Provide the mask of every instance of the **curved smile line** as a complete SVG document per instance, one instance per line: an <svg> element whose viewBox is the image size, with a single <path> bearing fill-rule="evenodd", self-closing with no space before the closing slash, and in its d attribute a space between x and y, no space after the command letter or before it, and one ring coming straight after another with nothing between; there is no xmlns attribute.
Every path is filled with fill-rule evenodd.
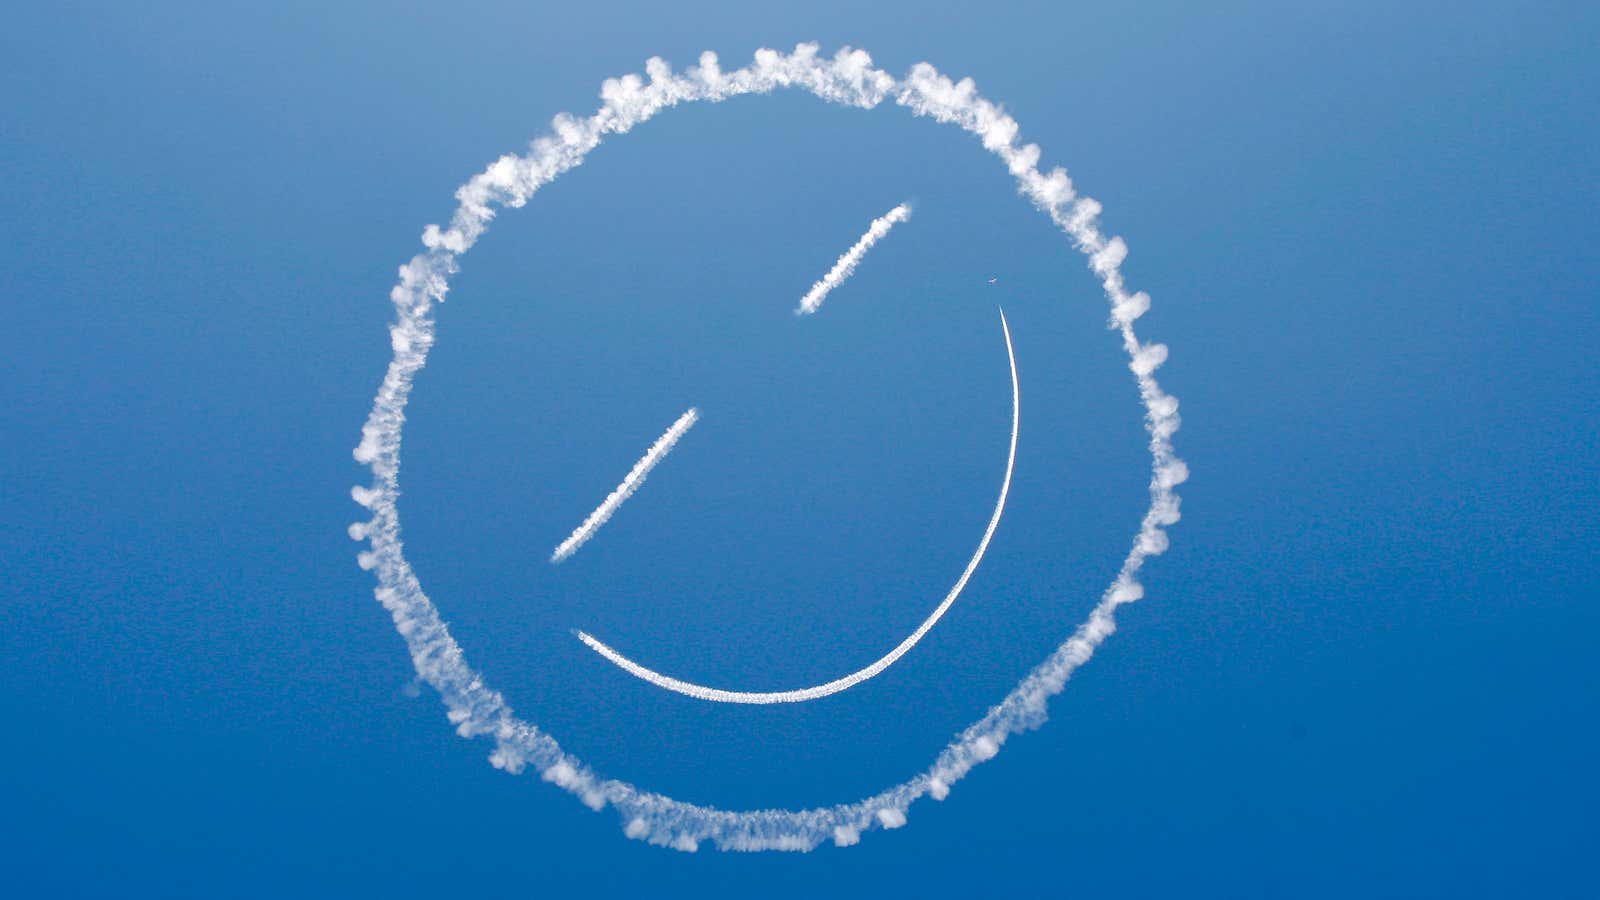
<svg viewBox="0 0 1600 900"><path fill-rule="evenodd" d="M594 651L636 677L662 688L701 700L725 703L754 704L794 703L814 700L844 691L881 673L917 644L934 626L958 598L984 556L1004 511L1013 474L1020 419L1020 398L1016 364L1008 325L1002 309L1000 315L1010 369L1012 393L1012 413L1011 434L1005 473L995 508L976 550L959 578L943 600L919 626L898 645L870 665L837 679L815 686L790 690L763 692L734 691L704 686L665 675L636 663L586 632L577 631L576 636Z"/></svg>

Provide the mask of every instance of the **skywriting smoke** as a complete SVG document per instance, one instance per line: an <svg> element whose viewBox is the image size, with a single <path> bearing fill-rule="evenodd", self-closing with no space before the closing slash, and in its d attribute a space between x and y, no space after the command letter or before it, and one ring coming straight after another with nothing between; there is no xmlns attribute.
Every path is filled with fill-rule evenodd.
<svg viewBox="0 0 1600 900"><path fill-rule="evenodd" d="M689 408L652 445L627 474L622 481L586 519L563 541L556 547L550 559L551 563L559 563L572 555L596 533L612 516L621 505L638 490L654 467L671 451L681 437L698 421L699 413L696 408Z"/></svg>
<svg viewBox="0 0 1600 900"><path fill-rule="evenodd" d="M724 73L714 53L701 54L698 66L677 74L658 57L647 61L645 79L633 74L603 83L599 111L585 119L562 114L524 156L503 156L456 191L459 206L447 227L428 226L423 234L424 251L402 266L391 294L398 316L389 333L394 353L353 456L373 472L371 485L352 488L352 497L372 514L349 528L352 539L370 542L357 561L378 574L377 598L390 613L410 652L419 677L438 691L460 736L492 738L491 764L515 773L529 766L594 809L615 808L626 836L690 851L705 843L729 850L809 850L826 840L849 846L869 829L902 827L912 804L926 795L940 800L975 766L994 757L1010 737L1044 723L1047 702L1115 629L1116 608L1144 596L1138 575L1146 560L1168 548L1167 527L1179 520L1179 500L1173 489L1189 475L1171 443L1179 424L1177 399L1163 391L1152 375L1168 356L1165 345L1140 343L1133 326L1151 303L1146 293L1128 293L1120 268L1128 249L1123 241L1099 231L1099 203L1077 195L1064 169L1039 170L1040 148L1018 142L1018 123L978 93L970 78L955 83L928 64L918 64L901 80L873 67L868 53L847 49L826 60L814 44L800 44L789 54L760 49L749 66ZM607 135L622 134L668 107L794 87L843 105L872 110L886 101L975 135L1009 169L1023 195L1063 230L1102 282L1143 405L1151 455L1150 504L1120 569L1085 622L983 717L960 733L922 773L854 803L808 809L726 810L684 802L596 774L533 724L514 715L506 700L472 668L404 557L397 503L402 426L409 393L434 341L433 304L444 300L459 258L479 239L500 207L522 207L538 189L577 164Z"/></svg>
<svg viewBox="0 0 1600 900"><path fill-rule="evenodd" d="M836 262L832 269L813 285L802 298L796 310L796 314L809 315L816 311L830 292L849 277L869 249L885 236L895 224L907 220L911 214L911 207L906 203L902 203L881 217L874 219L865 233Z"/></svg>

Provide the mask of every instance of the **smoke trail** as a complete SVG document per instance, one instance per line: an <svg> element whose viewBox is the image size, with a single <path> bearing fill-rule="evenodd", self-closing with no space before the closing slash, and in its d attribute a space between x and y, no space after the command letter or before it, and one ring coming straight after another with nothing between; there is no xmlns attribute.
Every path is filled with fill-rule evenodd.
<svg viewBox="0 0 1600 900"><path fill-rule="evenodd" d="M867 230L856 243L840 256L830 271L814 284L800 301L796 314L809 315L816 311L830 292L850 276L868 250L887 234L894 225L909 219L912 208L906 203L902 203L881 217L874 219Z"/></svg>
<svg viewBox="0 0 1600 900"><path fill-rule="evenodd" d="M1004 477L995 507L977 548L956 583L929 616L899 644L870 665L835 680L806 688L766 692L733 691L708 687L670 677L639 665L587 633L580 631L576 633L580 640L608 660L633 675L659 687L699 699L716 702L746 704L767 704L805 702L838 693L876 676L893 664L920 641L945 614L962 592L984 556L1002 516L1013 474L1020 420L1020 393L1015 359L1008 325L1002 309L1000 316L1010 369L1012 396L1012 417L1010 441Z"/></svg>
<svg viewBox="0 0 1600 900"><path fill-rule="evenodd" d="M1129 293L1120 270L1128 247L1099 229L1099 203L1077 195L1064 169L1039 171L1040 147L1017 142L1018 123L978 93L970 78L955 83L924 62L901 80L875 68L866 52L847 49L822 60L815 44L800 44L789 54L761 48L748 67L724 73L714 53L701 54L699 65L679 74L657 57L646 62L648 80L632 74L602 84L600 109L586 120L562 114L524 156L503 156L456 191L458 206L447 229L429 225L421 236L426 249L401 267L391 295L398 316L389 333L394 352L353 456L372 470L372 484L352 488L352 498L371 512L370 520L349 526L350 537L371 545L356 558L363 568L377 570L376 598L391 615L420 677L438 692L459 735L492 737L491 764L514 773L530 766L593 809L616 808L626 836L688 851L707 841L726 850L808 850L829 839L840 845L855 844L866 830L903 826L909 806L926 795L940 800L975 766L994 757L1010 737L1044 723L1047 703L1113 631L1117 607L1143 597L1138 575L1147 560L1168 548L1166 528L1179 520L1179 500L1173 488L1189 476L1171 441L1179 426L1178 399L1164 392L1152 374L1167 358L1165 345L1141 343L1132 326L1151 304L1146 293ZM434 341L433 305L444 300L459 259L484 232L499 207L520 207L547 182L579 164L606 134L622 134L671 105L714 101L798 87L826 101L869 110L886 101L974 135L1009 169L1024 197L1062 229L1099 278L1111 307L1110 326L1119 333L1143 405L1151 460L1150 503L1118 572L1084 623L983 717L963 731L920 774L858 802L810 809L733 811L692 804L597 775L529 721L517 717L503 697L474 670L404 557L397 503L401 435L408 395Z"/></svg>
<svg viewBox="0 0 1600 900"><path fill-rule="evenodd" d="M700 413L692 407L684 413L658 438L635 464L622 481L588 517L563 541L556 547L550 559L551 563L559 563L572 555L600 529L645 480L651 470L670 452L681 437L697 422Z"/></svg>

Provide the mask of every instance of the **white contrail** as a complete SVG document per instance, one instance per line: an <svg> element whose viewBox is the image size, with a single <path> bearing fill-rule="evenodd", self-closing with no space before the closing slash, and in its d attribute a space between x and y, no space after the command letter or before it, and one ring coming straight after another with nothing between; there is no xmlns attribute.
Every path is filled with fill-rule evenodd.
<svg viewBox="0 0 1600 900"><path fill-rule="evenodd" d="M909 203L902 203L884 215L873 220L868 229L853 246L840 256L830 271L814 284L802 298L796 314L809 315L816 311L830 292L850 276L868 250L890 231L893 226L908 219L912 211Z"/></svg>
<svg viewBox="0 0 1600 900"><path fill-rule="evenodd" d="M578 638L608 660L633 675L659 687L699 699L716 702L746 704L772 704L810 701L838 693L874 677L896 662L928 633L959 597L984 556L1002 516L1013 475L1020 420L1020 395L1016 364L1009 328L1002 309L1000 316L1010 369L1012 402L1011 432L1005 472L997 501L978 546L955 584L928 617L902 642L871 664L847 675L822 684L804 688L764 692L735 691L708 687L670 677L640 665L583 631L575 632Z"/></svg>
<svg viewBox="0 0 1600 900"><path fill-rule="evenodd" d="M551 563L559 563L572 555L600 529L626 500L634 494L653 468L671 451L681 437L698 421L699 411L691 406L648 449L627 474L622 481L605 499L569 536L556 547L550 559Z"/></svg>
<svg viewBox="0 0 1600 900"><path fill-rule="evenodd" d="M701 54L698 66L678 74L657 57L646 62L647 80L634 74L604 82L600 109L589 119L560 114L525 156L503 156L457 191L458 206L448 227L428 226L422 235L426 250L402 266L391 296L398 314L390 333L394 352L353 456L372 470L373 482L350 493L371 515L348 529L352 539L371 542L357 563L377 573L376 597L391 615L410 652L419 678L438 691L460 736L493 738L492 765L516 773L529 766L594 809L616 808L626 836L688 851L707 841L728 850L808 850L825 841L854 845L868 829L902 827L911 804L927 795L941 800L974 766L995 756L1010 737L1043 724L1048 702L1115 628L1116 607L1143 597L1138 575L1146 560L1167 550L1166 527L1179 520L1179 500L1173 488L1189 476L1171 441L1179 426L1178 400L1161 389L1152 372L1167 359L1165 345L1140 343L1133 325L1151 304L1147 294L1128 292L1120 268L1128 247L1098 228L1099 203L1077 195L1064 169L1039 171L1040 147L1017 142L1018 123L978 93L970 78L955 83L924 62L900 80L874 67L865 51L844 49L830 60L819 57L816 44L801 44L788 54L762 48L748 67L725 73L712 53ZM1120 569L1084 623L980 719L964 730L920 774L857 802L809 809L726 810L688 803L598 775L532 723L520 717L471 665L404 557L398 508L401 435L409 394L434 340L433 305L444 299L459 259L481 236L498 209L520 207L541 187L576 165L608 134L622 134L667 108L686 102L708 102L797 87L827 101L870 110L886 101L975 135L1012 173L1021 194L1065 232L1101 281L1143 405L1151 459L1150 504Z"/></svg>

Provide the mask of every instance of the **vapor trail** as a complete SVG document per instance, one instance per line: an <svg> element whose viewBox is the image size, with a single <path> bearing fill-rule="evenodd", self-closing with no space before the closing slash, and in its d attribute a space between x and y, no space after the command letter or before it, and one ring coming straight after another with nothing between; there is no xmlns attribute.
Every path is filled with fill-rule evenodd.
<svg viewBox="0 0 1600 900"><path fill-rule="evenodd" d="M1000 316L1010 370L1012 401L1011 433L1005 472L997 501L977 548L958 579L942 601L920 625L898 645L868 666L829 682L805 688L765 692L734 691L708 687L667 676L638 664L582 630L576 633L578 638L609 661L635 676L664 689L707 701L742 704L772 704L810 701L841 692L875 676L893 664L920 641L945 614L962 592L984 556L1003 514L1013 474L1020 420L1020 395L1016 364L1009 328L1002 309Z"/></svg>
<svg viewBox="0 0 1600 900"><path fill-rule="evenodd" d="M836 262L830 271L814 284L803 297L797 310L796 314L809 315L816 311L830 292L850 276L868 250L890 231L893 226L908 219L911 214L910 204L902 203L884 215L873 220L868 229Z"/></svg>
<svg viewBox="0 0 1600 900"><path fill-rule="evenodd" d="M691 407L676 420L648 449L627 474L622 481L605 499L569 536L556 547L550 559L551 563L559 563L572 555L600 529L626 500L634 494L653 468L670 452L678 441L698 420L699 414L696 408Z"/></svg>
<svg viewBox="0 0 1600 900"><path fill-rule="evenodd" d="M1166 528L1179 520L1179 499L1173 488L1189 476L1171 441L1179 426L1178 400L1163 390L1152 374L1168 357L1165 345L1140 343L1133 323L1150 308L1149 295L1129 292L1120 270L1128 246L1099 230L1099 203L1077 195L1064 169L1039 171L1040 147L1017 142L1018 122L978 94L970 78L955 83L924 62L901 80L875 68L865 51L843 49L830 60L819 58L817 44L800 44L789 54L762 48L748 67L724 73L712 52L680 75L657 57L645 63L648 80L632 74L602 84L600 109L587 119L561 114L525 156L503 156L456 191L458 206L447 229L430 224L421 236L426 249L401 267L391 295L398 316L389 333L394 352L353 456L372 470L373 483L351 489L353 499L371 512L369 520L349 526L350 537L371 544L356 559L379 578L375 593L407 645L419 678L437 690L459 735L494 739L490 763L512 773L530 766L593 809L616 808L627 836L690 852L706 841L727 850L810 850L825 841L853 845L867 829L903 827L910 805L926 795L940 800L975 766L994 757L1010 737L1043 724L1048 702L1115 629L1115 609L1144 596L1138 574L1145 562L1168 548ZM665 109L689 101L713 102L795 86L829 102L871 110L886 101L972 134L1008 168L1022 195L1061 229L1100 279L1143 406L1151 461L1150 502L1122 565L1085 622L985 715L959 734L920 774L853 803L807 809L728 810L688 803L598 775L510 707L470 664L404 556L398 507L401 436L408 397L434 340L433 305L444 300L460 257L480 238L499 208L521 207L545 184L580 163L605 135L625 133Z"/></svg>

